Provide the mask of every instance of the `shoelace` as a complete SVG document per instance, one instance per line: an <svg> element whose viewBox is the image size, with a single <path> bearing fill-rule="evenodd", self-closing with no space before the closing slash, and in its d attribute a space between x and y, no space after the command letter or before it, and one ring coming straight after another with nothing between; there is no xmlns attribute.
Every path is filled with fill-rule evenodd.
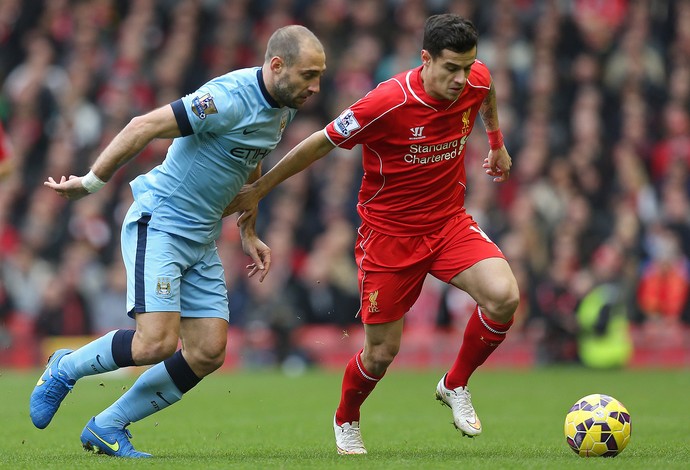
<svg viewBox="0 0 690 470"><path fill-rule="evenodd" d="M344 425L340 427L342 431L341 435L343 443L349 447L351 446L355 446L359 448L363 447L363 443L361 437L361 433L359 428L352 427L351 425L346 428Z"/></svg>
<svg viewBox="0 0 690 470"><path fill-rule="evenodd" d="M451 396L455 404L460 410L461 414L465 415L474 416L474 411L471 400L471 396L470 392L465 389L461 389L457 390L453 390L453 394Z"/></svg>
<svg viewBox="0 0 690 470"><path fill-rule="evenodd" d="M73 386L71 385L64 379L58 375L59 376L52 376L53 380L49 385L45 393L46 400L53 402L60 400L71 390Z"/></svg>

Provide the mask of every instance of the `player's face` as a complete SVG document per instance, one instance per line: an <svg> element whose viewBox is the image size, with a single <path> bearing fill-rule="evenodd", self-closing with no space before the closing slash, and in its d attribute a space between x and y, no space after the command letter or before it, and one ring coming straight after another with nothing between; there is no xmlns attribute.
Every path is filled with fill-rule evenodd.
<svg viewBox="0 0 690 470"><path fill-rule="evenodd" d="M321 50L313 50L311 49L304 52L298 61L290 67L285 67L284 70L276 75L274 97L282 106L286 106L297 109L302 107L308 98L312 95L319 92L320 88L320 80L326 67L325 62L325 53Z"/></svg>
<svg viewBox="0 0 690 470"><path fill-rule="evenodd" d="M456 100L463 90L470 74L472 64L475 62L477 50L475 46L470 51L459 53L444 49L438 57L434 58L425 50L422 51L422 58L425 68L423 75L425 91L432 97L437 99Z"/></svg>

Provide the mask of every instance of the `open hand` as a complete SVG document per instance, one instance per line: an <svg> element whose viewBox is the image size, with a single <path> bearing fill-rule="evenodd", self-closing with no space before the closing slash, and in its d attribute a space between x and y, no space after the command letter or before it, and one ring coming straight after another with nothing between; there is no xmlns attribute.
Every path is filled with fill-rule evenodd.
<svg viewBox="0 0 690 470"><path fill-rule="evenodd" d="M44 186L54 190L59 195L67 199L74 200L79 199L89 194L87 190L83 186L81 182L83 178L71 174L68 179L63 175L57 183L52 177L48 177L48 180L44 182Z"/></svg>

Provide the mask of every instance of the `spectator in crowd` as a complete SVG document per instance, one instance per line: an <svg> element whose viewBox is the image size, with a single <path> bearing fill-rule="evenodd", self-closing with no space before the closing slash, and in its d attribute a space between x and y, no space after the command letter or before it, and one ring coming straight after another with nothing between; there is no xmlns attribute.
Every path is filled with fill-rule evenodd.
<svg viewBox="0 0 690 470"><path fill-rule="evenodd" d="M591 289L585 293L577 308L577 337L579 358L584 365L594 368L606 369L624 367L631 358L633 349L630 333L628 307L625 293L627 288L622 271L624 267L624 254L620 246L612 242L605 242L597 248L593 256L591 272Z"/></svg>
<svg viewBox="0 0 690 470"><path fill-rule="evenodd" d="M642 264L639 284L636 293L639 306L646 321L663 324L663 328L674 328L679 322L682 317L687 317L690 306L690 260L682 251L678 234L669 228L662 225L657 225L647 234L646 241L649 258Z"/></svg>
<svg viewBox="0 0 690 470"><path fill-rule="evenodd" d="M11 144L8 136L6 136L2 122L0 120L0 182L6 178L10 173L14 164L12 157L12 153Z"/></svg>

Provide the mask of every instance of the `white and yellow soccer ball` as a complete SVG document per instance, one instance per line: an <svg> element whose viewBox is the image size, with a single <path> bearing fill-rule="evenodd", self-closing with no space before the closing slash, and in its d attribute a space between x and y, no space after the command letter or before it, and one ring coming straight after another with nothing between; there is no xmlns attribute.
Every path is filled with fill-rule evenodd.
<svg viewBox="0 0 690 470"><path fill-rule="evenodd" d="M566 416L564 429L566 440L571 449L581 457L614 457L623 451L628 444L631 436L631 417L625 406L615 398L602 394L592 394L579 399L571 408Z"/></svg>

